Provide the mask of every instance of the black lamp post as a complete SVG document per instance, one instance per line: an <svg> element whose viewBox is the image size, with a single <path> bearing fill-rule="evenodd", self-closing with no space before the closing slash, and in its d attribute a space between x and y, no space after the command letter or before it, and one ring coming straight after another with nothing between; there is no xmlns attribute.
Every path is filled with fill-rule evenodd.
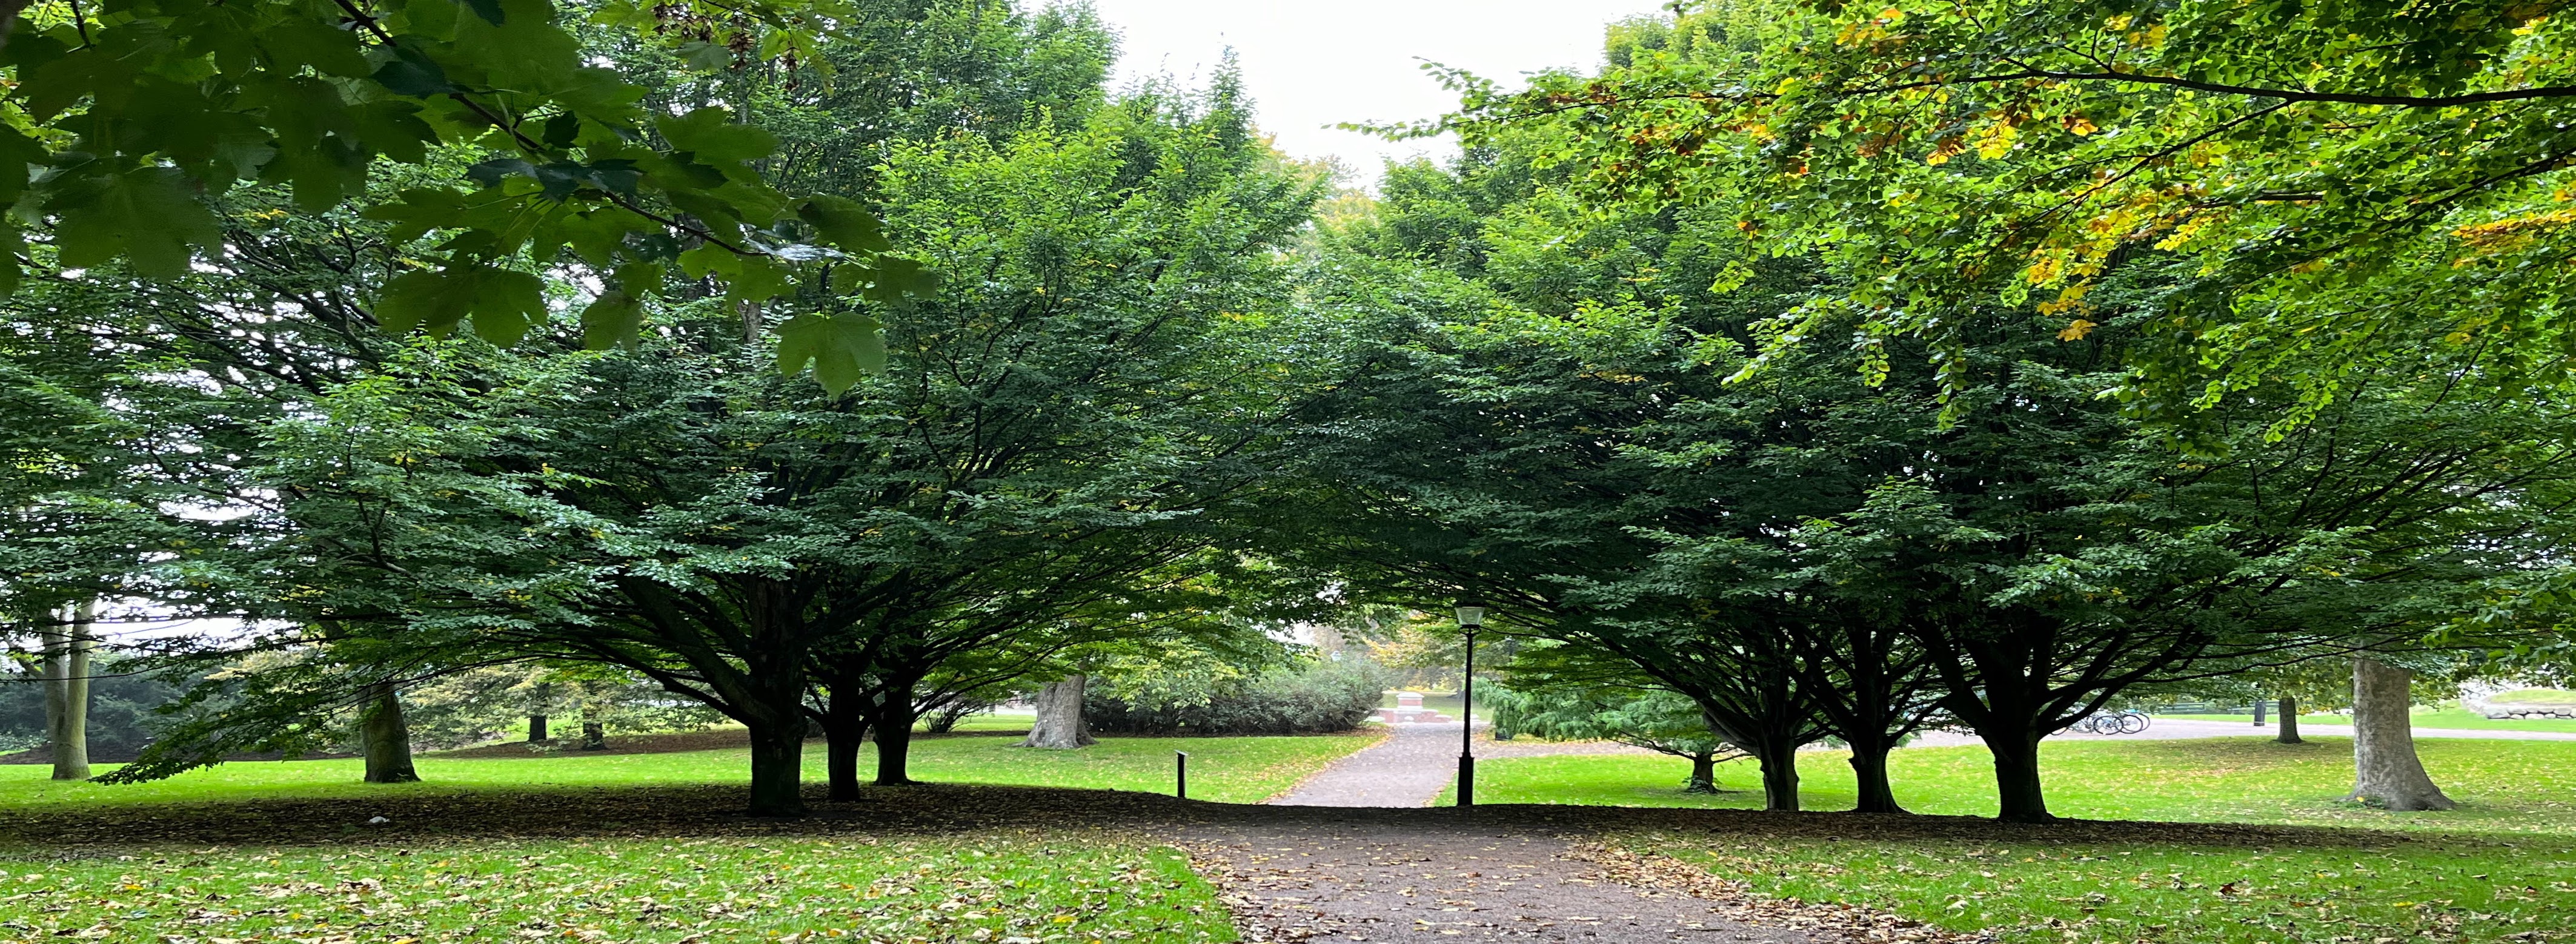
<svg viewBox="0 0 2576 944"><path fill-rule="evenodd" d="M1456 787L1457 807L1472 807L1474 803L1474 757L1472 753L1472 681L1476 631L1480 626L1487 607L1480 602L1464 601L1456 606L1456 616L1465 638L1465 670L1461 683L1462 752L1460 756Z"/></svg>

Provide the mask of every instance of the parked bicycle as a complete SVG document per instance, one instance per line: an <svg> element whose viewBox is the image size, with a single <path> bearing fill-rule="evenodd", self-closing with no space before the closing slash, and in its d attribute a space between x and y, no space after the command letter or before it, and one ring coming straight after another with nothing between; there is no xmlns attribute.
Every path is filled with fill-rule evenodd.
<svg viewBox="0 0 2576 944"><path fill-rule="evenodd" d="M2134 710L2100 712L2086 717L2069 726L2070 732L2103 735L2134 734L2147 730L2151 724L2151 718L2143 712Z"/></svg>

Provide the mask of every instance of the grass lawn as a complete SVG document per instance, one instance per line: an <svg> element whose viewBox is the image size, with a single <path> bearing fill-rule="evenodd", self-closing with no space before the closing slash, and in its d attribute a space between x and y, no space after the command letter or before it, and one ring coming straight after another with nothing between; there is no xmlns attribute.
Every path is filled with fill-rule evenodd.
<svg viewBox="0 0 2576 944"><path fill-rule="evenodd" d="M80 939L179 942L709 941L834 940L893 942L991 940L1195 942L1236 940L1224 908L1177 851L1104 835L1016 833L921 840L789 837L469 843L411 848L375 846L186 850L74 859L0 852L0 943Z"/></svg>
<svg viewBox="0 0 2576 944"><path fill-rule="evenodd" d="M744 783L749 769L746 748L668 753L591 755L568 752L517 758L445 759L429 754L415 759L423 783L402 785L359 784L363 762L354 759L276 762L234 762L153 783L127 786L51 781L44 765L0 765L0 811L59 803L157 803L384 795L390 791L444 792ZM1009 736L971 734L919 738L913 744L910 768L913 778L930 782L1101 788L1166 793L1172 789L1173 751L1189 751L1192 798L1254 803L1289 787L1331 761L1375 742L1375 736L1107 738L1080 752L1019 749ZM804 770L809 781L824 780L823 747L819 741L809 744ZM862 776L874 776L873 749L863 753Z"/></svg>
<svg viewBox="0 0 2576 944"><path fill-rule="evenodd" d="M2043 764L2052 811L2079 818L2231 822L2536 833L2576 836L2576 742L2427 739L2417 744L2428 770L2463 809L2440 813L2389 813L2340 802L2352 779L2350 739L2317 738L2299 746L2250 738L2149 741L2053 741L2042 744ZM1480 802L1759 808L1759 770L1746 760L1719 765L1718 781L1727 792L1712 796L1681 793L1688 762L1656 755L1573 755L1480 761L1478 792ZM1986 816L1995 814L1990 756L1979 746L1900 749L1891 756L1891 776L1900 804L1919 813ZM1854 782L1843 751L1801 753L1802 801L1809 810L1847 809L1853 804Z"/></svg>
<svg viewBox="0 0 2576 944"><path fill-rule="evenodd" d="M2509 730L2570 733L2576 731L2576 719L2491 719L2463 709L2417 711L2411 718L2416 728L2484 730ZM2276 719L2267 715L2265 727L2254 728L2251 714L2224 715L2210 714L2175 715L2157 714L2156 719L2218 721L2245 724L2250 732L2275 730ZM2350 716L2330 714L2302 714L2302 724L2350 725Z"/></svg>
<svg viewBox="0 0 2576 944"><path fill-rule="evenodd" d="M2251 739L2051 742L2043 747L2052 810L2076 818L2372 827L2245 846L2073 841L2003 828L1980 840L1937 836L1873 838L1862 828L1843 838L1745 835L1628 837L1632 847L1672 854L1774 895L1867 905L1958 930L2001 927L2007 944L2150 941L2156 944L2361 944L2420 936L2467 942L2576 940L2576 785L2576 742L2429 740L2418 743L2427 768L2463 808L2453 812L2394 814L2339 802L2351 778L2350 742L2339 738L2292 746ZM1733 792L1705 798L1679 792L1688 764L1668 758L1618 755L1499 759L1479 765L1479 801L1731 807L1759 807L1758 776L1748 761L1721 766L1720 784ZM1898 799L1917 813L1993 815L1990 761L1981 748L1902 749L1891 759ZM1840 751L1802 754L1803 800L1812 809L1848 808L1853 780Z"/></svg>
<svg viewBox="0 0 2576 944"><path fill-rule="evenodd" d="M0 848L0 944L81 938L167 942L332 944L536 940L689 942L775 940L1066 942L1070 944L1233 941L1228 912L1177 851L1114 832L1070 827L895 837L765 835L502 840L432 837L277 847L150 847L68 856L47 847ZM51 781L42 765L0 765L0 817L44 818L49 810L131 810L143 834L174 805L362 797L393 799L467 795L478 810L502 794L741 783L747 770L744 749L658 753L418 759L422 784L363 785L358 760L232 763L152 784L118 787ZM916 741L914 776L932 781L1169 791L1173 749L1192 753L1193 796L1250 803L1280 791L1330 761L1374 742L1374 737L1118 738L1075 752L1020 750L1010 736L969 734ZM807 754L809 780L822 777L821 744ZM587 793L561 793L578 810Z"/></svg>

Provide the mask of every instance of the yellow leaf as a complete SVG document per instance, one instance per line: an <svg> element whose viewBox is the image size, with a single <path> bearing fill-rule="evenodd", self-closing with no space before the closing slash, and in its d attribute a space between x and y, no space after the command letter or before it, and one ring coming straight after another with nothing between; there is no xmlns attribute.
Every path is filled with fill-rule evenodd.
<svg viewBox="0 0 2576 944"><path fill-rule="evenodd" d="M2083 339L2095 325L2093 321L2078 318L2067 327L2056 334L2059 339L2065 341L2074 341Z"/></svg>

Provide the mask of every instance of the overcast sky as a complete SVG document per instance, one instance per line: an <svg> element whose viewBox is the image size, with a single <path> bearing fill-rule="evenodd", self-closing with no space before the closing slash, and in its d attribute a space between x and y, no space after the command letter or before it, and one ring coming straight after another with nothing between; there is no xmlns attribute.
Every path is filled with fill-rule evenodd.
<svg viewBox="0 0 2576 944"><path fill-rule="evenodd" d="M1435 117L1453 108L1455 99L1419 68L1424 60L1460 67L1509 84L1523 73L1561 67L1591 70L1599 61L1604 24L1660 8L1651 0L1092 0L1099 15L1122 34L1121 79L1162 74L1202 81L1229 47L1235 51L1264 129L1275 134L1282 150L1301 158L1338 157L1366 183L1374 180L1384 158L1445 153L1445 146L1429 142L1390 142L1328 127L1337 123L1417 120Z"/></svg>

